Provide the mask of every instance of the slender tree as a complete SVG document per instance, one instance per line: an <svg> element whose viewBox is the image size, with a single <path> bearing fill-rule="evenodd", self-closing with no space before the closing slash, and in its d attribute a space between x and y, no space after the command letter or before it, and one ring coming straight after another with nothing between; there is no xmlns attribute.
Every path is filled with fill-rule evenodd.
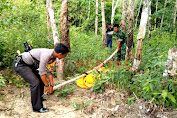
<svg viewBox="0 0 177 118"><path fill-rule="evenodd" d="M96 0L96 12L95 25L95 34L97 38L98 30L98 0Z"/></svg>
<svg viewBox="0 0 177 118"><path fill-rule="evenodd" d="M132 55L133 41L133 29L134 23L133 25L134 21L134 1L136 0L131 0L129 1L128 16L128 32L127 41L127 45L126 56L127 60L131 60L132 59Z"/></svg>
<svg viewBox="0 0 177 118"><path fill-rule="evenodd" d="M90 17L90 0L87 2L89 2L88 13L88 20Z"/></svg>
<svg viewBox="0 0 177 118"><path fill-rule="evenodd" d="M70 50L70 46L69 33L69 28L68 13L68 0L62 0L61 10L60 19L61 17L60 22L60 35L61 39L60 42L63 43L69 47ZM57 74L57 78L62 79L63 79L64 75L64 59L60 59L59 61L59 65L58 69L59 67L59 72Z"/></svg>
<svg viewBox="0 0 177 118"><path fill-rule="evenodd" d="M150 41L151 37L151 2L150 0L148 12L149 15L148 20L148 38Z"/></svg>
<svg viewBox="0 0 177 118"><path fill-rule="evenodd" d="M54 12L52 4L52 1L51 0L47 0L46 4L47 2L46 6L47 4L47 11L49 12L47 12L49 15L47 19L50 19L50 21L52 29L53 34L54 46L58 45L56 44L59 43L59 39L58 32L56 25L55 19L54 16ZM59 70L60 64L58 58L56 60L56 64L57 70L56 68L57 75L60 73L60 68ZM57 78L58 81L60 78L58 78L58 75ZM49 28L49 24L47 24L48 26Z"/></svg>
<svg viewBox="0 0 177 118"><path fill-rule="evenodd" d="M124 0L123 3L123 8L122 17L121 26L122 30L126 33L126 28L127 14L127 0Z"/></svg>
<svg viewBox="0 0 177 118"><path fill-rule="evenodd" d="M154 23L155 21L154 29L158 28L157 27L157 16L155 16ZM156 12L157 14L158 4L158 0L156 0Z"/></svg>
<svg viewBox="0 0 177 118"><path fill-rule="evenodd" d="M139 15L142 2L142 0L140 0L140 2L137 15L136 18L135 28L137 28L137 23Z"/></svg>
<svg viewBox="0 0 177 118"><path fill-rule="evenodd" d="M59 41L58 31L56 25L54 14L53 6L52 5L52 1L51 0L47 0L47 6L48 4L47 9L47 10L49 14L50 19L49 17L51 24L53 34L54 44L55 46Z"/></svg>
<svg viewBox="0 0 177 118"><path fill-rule="evenodd" d="M176 20L176 16L177 6L177 0L176 0L175 9L173 22L173 27L175 27Z"/></svg>
<svg viewBox="0 0 177 118"><path fill-rule="evenodd" d="M111 23L113 26L114 19L115 11L117 7L119 0L116 1L116 5L114 7L114 0L112 0L112 12L111 19Z"/></svg>
<svg viewBox="0 0 177 118"><path fill-rule="evenodd" d="M163 15L161 21L160 29L161 31L163 25L164 13ZM164 7L165 8L166 8L167 0L165 0Z"/></svg>
<svg viewBox="0 0 177 118"><path fill-rule="evenodd" d="M138 42L137 40L137 45L135 55L134 61L133 65L132 70L136 70L139 69L140 64L142 56L143 43L145 36L146 31L146 27L148 20L148 11L150 0L144 0L143 8L141 18L140 24L139 31L137 38Z"/></svg>
<svg viewBox="0 0 177 118"><path fill-rule="evenodd" d="M101 7L102 21L102 47L105 48L106 46L106 31L105 18L104 4L104 0L101 0Z"/></svg>

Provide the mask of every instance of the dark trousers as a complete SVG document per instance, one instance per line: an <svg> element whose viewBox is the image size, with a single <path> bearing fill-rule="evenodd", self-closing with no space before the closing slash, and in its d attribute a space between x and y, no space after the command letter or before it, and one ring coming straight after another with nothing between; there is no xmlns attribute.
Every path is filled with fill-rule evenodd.
<svg viewBox="0 0 177 118"><path fill-rule="evenodd" d="M36 70L37 68L33 66L30 66L21 62L22 63L20 63L15 67L16 60L14 60L13 65L14 70L20 75L21 75L22 78L24 78L24 80L30 84L31 97L31 101L33 109L33 110L37 110L43 107L42 98L42 96L44 92L44 85L37 70Z"/></svg>
<svg viewBox="0 0 177 118"><path fill-rule="evenodd" d="M107 48L109 44L111 49L112 49L112 40L108 40L107 38Z"/></svg>

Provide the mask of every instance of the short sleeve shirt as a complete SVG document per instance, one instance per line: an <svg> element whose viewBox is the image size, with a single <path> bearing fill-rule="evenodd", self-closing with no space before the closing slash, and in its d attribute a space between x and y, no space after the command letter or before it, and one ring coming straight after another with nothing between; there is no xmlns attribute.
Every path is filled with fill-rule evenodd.
<svg viewBox="0 0 177 118"><path fill-rule="evenodd" d="M25 63L29 65L34 65L38 64L39 66L37 70L39 71L39 75L49 74L47 75L53 74L53 70L55 62L55 60L57 59L53 58L54 49L38 48L37 49L33 49L29 52L31 53L27 52L22 53L22 58Z"/></svg>
<svg viewBox="0 0 177 118"><path fill-rule="evenodd" d="M122 30L120 30L114 34L116 39L120 42L122 43L120 44L126 43L127 36L126 35Z"/></svg>

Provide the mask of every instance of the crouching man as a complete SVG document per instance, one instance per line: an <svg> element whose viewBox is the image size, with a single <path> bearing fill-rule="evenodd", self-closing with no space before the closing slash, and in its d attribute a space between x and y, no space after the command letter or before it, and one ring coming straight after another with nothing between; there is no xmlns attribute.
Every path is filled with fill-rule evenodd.
<svg viewBox="0 0 177 118"><path fill-rule="evenodd" d="M31 98L32 107L34 112L44 113L45 112L49 111L49 109L44 107L42 102L45 100L46 100L43 96L44 92L44 88L45 86L46 93L49 94L53 93L53 88L54 84L53 81L53 77L52 73L56 58L60 59L65 57L69 51L68 47L64 44L60 43L53 49L39 48L30 50L30 51L22 53L20 56L16 56L15 60L13 62L13 67L16 72L27 82L30 84ZM49 83L47 80L47 74L48 75Z"/></svg>

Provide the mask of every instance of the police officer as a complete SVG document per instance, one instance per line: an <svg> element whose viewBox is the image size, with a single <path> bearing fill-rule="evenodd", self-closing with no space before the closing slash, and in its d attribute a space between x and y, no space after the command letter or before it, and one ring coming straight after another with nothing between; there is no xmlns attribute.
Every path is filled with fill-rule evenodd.
<svg viewBox="0 0 177 118"><path fill-rule="evenodd" d="M53 69L55 62L56 58L60 59L65 57L69 51L68 47L64 44L60 43L54 48L56 49L51 49L41 48L33 49L27 52L22 53L20 56L16 56L15 60L13 62L13 67L16 72L27 82L30 84L31 98L32 107L34 112L44 113L45 112L49 111L49 109L44 107L42 101L46 100L47 99L43 98L44 88L45 86L46 93L49 94L53 93L53 85L54 87L53 78ZM48 75L49 82L47 81L47 77Z"/></svg>

